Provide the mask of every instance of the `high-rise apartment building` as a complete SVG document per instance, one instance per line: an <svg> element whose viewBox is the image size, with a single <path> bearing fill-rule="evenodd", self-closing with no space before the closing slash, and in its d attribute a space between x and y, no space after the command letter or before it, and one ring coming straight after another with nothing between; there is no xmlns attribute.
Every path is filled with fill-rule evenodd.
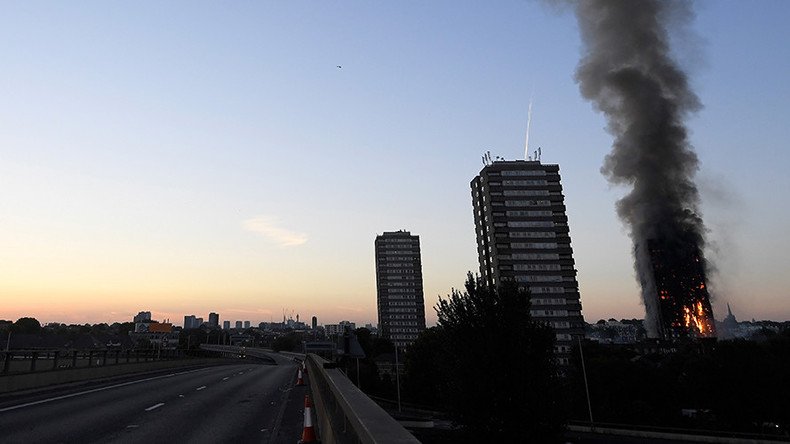
<svg viewBox="0 0 790 444"><path fill-rule="evenodd" d="M218 313L210 312L208 318L208 323L210 327L215 328L219 326L219 315Z"/></svg>
<svg viewBox="0 0 790 444"><path fill-rule="evenodd" d="M188 329L197 328L200 324L197 323L197 319L195 315L187 315L185 316L184 317L184 323L183 327L184 329Z"/></svg>
<svg viewBox="0 0 790 444"><path fill-rule="evenodd" d="M584 324L568 225L558 165L543 164L539 161L509 161L499 160L488 163L471 182L472 197L481 277L491 286L497 286L506 281L515 281L530 290L532 319L552 325L556 333L555 351L561 364L567 364L575 337L584 335Z"/></svg>
<svg viewBox="0 0 790 444"><path fill-rule="evenodd" d="M643 270L641 275L647 313L645 323L648 335L668 340L676 340L682 338L699 338L716 337L716 329L708 290L704 262L701 251L695 242L688 240L649 239L645 244L652 274ZM646 253L638 246L636 250L637 257Z"/></svg>
<svg viewBox="0 0 790 444"><path fill-rule="evenodd" d="M421 331L425 330L425 316L419 236L410 234L410 232L401 230L396 232L385 232L375 238L378 319L380 334L389 339L397 346L407 346L414 342Z"/></svg>

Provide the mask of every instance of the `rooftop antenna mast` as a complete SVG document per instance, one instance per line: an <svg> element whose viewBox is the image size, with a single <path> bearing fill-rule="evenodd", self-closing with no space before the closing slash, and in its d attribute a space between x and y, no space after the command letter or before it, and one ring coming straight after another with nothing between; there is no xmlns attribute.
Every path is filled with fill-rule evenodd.
<svg viewBox="0 0 790 444"><path fill-rule="evenodd" d="M531 122L532 112L532 104L533 100L531 95L528 110L528 115L526 132L525 141L525 160L531 160L529 153L529 138Z"/></svg>

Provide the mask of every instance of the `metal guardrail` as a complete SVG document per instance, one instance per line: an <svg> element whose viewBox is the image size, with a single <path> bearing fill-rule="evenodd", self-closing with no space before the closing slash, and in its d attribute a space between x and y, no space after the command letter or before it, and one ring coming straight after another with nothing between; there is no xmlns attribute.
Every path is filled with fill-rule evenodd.
<svg viewBox="0 0 790 444"><path fill-rule="evenodd" d="M175 349L165 349L161 350L20 350L0 351L0 374L17 374L41 371L65 370L72 368L80 368L165 360L179 359L184 357L183 351Z"/></svg>
<svg viewBox="0 0 790 444"><path fill-rule="evenodd" d="M316 354L308 354L306 360L308 371L310 386L317 412L319 430L323 444L345 443L384 444L403 444L420 443L417 439L377 404L358 388L337 368L329 368L332 364Z"/></svg>

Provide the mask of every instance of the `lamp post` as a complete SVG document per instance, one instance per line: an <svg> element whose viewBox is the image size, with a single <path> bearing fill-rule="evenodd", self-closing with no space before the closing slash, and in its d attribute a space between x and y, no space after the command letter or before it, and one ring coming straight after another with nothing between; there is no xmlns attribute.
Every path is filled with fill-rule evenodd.
<svg viewBox="0 0 790 444"><path fill-rule="evenodd" d="M395 345L395 361L396 383L397 395L398 411L402 413L401 402L401 397L399 377L399 366L398 351L398 347L399 346Z"/></svg>
<svg viewBox="0 0 790 444"><path fill-rule="evenodd" d="M583 353L582 349L581 336L577 336L582 367L585 386L586 396L591 427L594 429L594 424L590 398L586 369L584 361Z"/></svg>

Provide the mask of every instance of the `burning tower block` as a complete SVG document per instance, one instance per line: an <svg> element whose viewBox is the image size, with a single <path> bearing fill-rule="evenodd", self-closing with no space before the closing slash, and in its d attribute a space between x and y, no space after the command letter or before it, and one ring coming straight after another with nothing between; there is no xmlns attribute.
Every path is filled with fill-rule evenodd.
<svg viewBox="0 0 790 444"><path fill-rule="evenodd" d="M716 336L714 320L706 283L704 264L697 244L650 239L646 243L646 251L651 270L644 274L643 288L648 312L653 311L654 330L660 338L671 340L682 338L707 338Z"/></svg>

